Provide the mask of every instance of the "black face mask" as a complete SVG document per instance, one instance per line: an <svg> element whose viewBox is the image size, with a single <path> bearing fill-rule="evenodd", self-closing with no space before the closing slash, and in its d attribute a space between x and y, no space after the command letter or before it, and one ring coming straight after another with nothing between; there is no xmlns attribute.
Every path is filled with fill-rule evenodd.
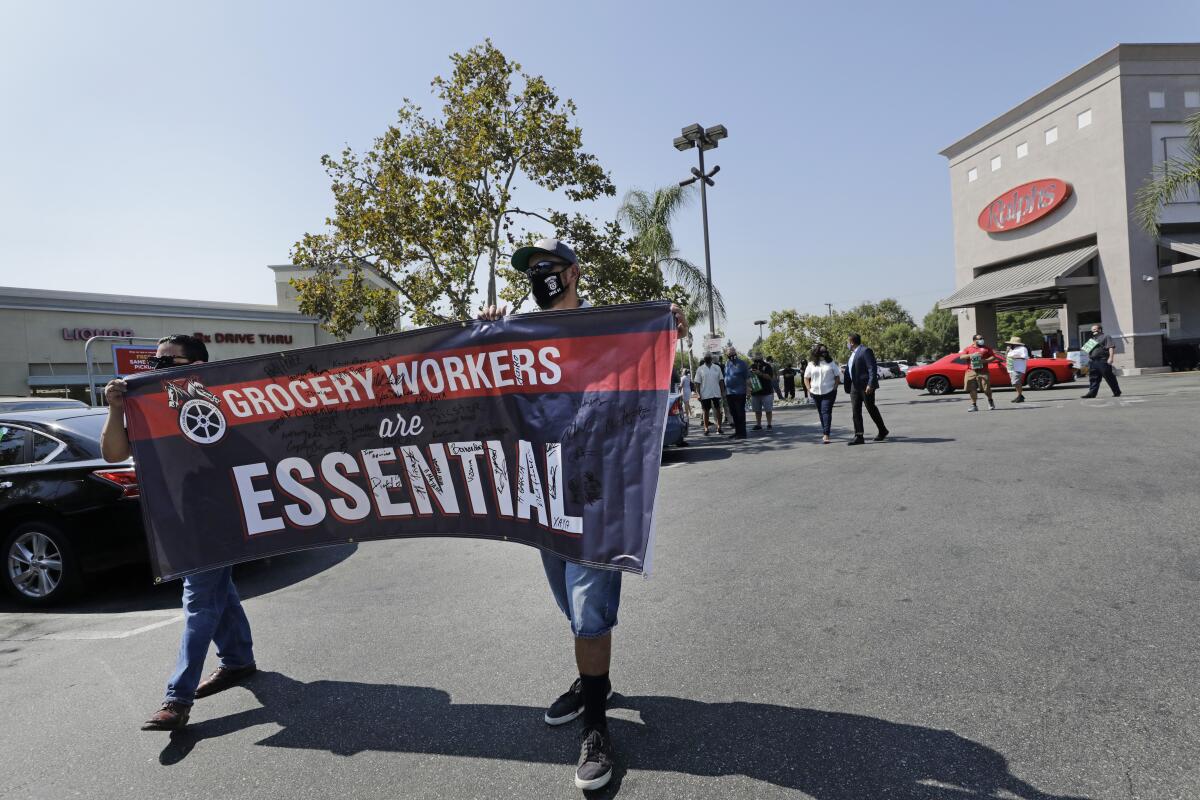
<svg viewBox="0 0 1200 800"><path fill-rule="evenodd" d="M562 272L530 276L533 297L538 306L543 309L550 308L554 303L566 290L566 284Z"/></svg>

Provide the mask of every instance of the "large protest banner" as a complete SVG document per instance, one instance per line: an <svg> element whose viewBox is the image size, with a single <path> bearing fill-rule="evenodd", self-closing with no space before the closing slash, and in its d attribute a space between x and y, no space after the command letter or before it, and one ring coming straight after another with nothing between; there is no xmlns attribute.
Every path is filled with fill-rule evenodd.
<svg viewBox="0 0 1200 800"><path fill-rule="evenodd" d="M551 551L576 562L634 572L647 570L675 339L674 321L667 302L511 316L500 321L453 324L368 339L138 374L130 378L125 410L156 581L297 549L372 539L439 535L511 540Z"/></svg>

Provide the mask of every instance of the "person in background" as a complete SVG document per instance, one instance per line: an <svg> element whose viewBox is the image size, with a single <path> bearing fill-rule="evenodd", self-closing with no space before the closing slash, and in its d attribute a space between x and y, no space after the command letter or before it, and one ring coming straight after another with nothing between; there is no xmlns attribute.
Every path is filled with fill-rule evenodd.
<svg viewBox="0 0 1200 800"><path fill-rule="evenodd" d="M789 399L794 400L796 396L796 390L795 392L797 370L789 362L780 372L783 384L783 399Z"/></svg>
<svg viewBox="0 0 1200 800"><path fill-rule="evenodd" d="M873 351L861 344L861 337L855 333L850 333L847 340L847 347L850 353L845 371L845 385L852 401L852 418L854 426L854 438L847 444L852 445L864 445L864 426L862 416L862 409L864 405L877 428L877 435L873 440L880 443L887 438L889 432L875 403L875 393L879 386L877 363Z"/></svg>
<svg viewBox="0 0 1200 800"><path fill-rule="evenodd" d="M758 355L752 364L751 373L757 380L759 388L755 391L751 380L751 403L757 420L753 430L762 430L762 417L765 410L767 422L767 429L772 429L772 417L775 388L775 377L774 370L770 362Z"/></svg>
<svg viewBox="0 0 1200 800"><path fill-rule="evenodd" d="M766 363L770 366L773 373L772 386L776 398L780 400L784 400L780 375L774 364L773 359L769 358L765 359Z"/></svg>
<svg viewBox="0 0 1200 800"><path fill-rule="evenodd" d="M1094 324L1091 329L1091 338L1080 347L1089 356L1089 390L1082 398L1096 398L1102 378L1107 383L1114 397L1121 397L1121 391L1112 366L1115 355L1115 344L1111 336L1104 334L1101 324Z"/></svg>
<svg viewBox="0 0 1200 800"><path fill-rule="evenodd" d="M232 577L232 567L227 566L185 576L182 580L183 631L175 670L168 682L164 701L159 710L143 723L142 731L176 731L186 726L194 700L223 691L253 675L256 669L250 626ZM103 458L112 464L130 458L131 450L124 418L126 382L118 378L107 384L105 390L109 413L101 433L101 450ZM146 360L153 369L205 363L209 357L205 344L193 335L175 334L159 339L156 356ZM203 681L201 675L210 644L216 643L219 667Z"/></svg>
<svg viewBox="0 0 1200 800"><path fill-rule="evenodd" d="M804 370L803 379L806 395L811 397L817 406L823 437L823 443L827 445L830 441L832 410L836 400L837 388L841 381L841 366L831 358L830 352L825 345L819 343L812 348L811 357Z"/></svg>
<svg viewBox="0 0 1200 800"><path fill-rule="evenodd" d="M710 413L714 417L718 434L722 434L722 397L725 391L722 368L715 364L711 355L706 354L696 372L696 381L702 409L704 434L708 435L710 426Z"/></svg>
<svg viewBox="0 0 1200 800"><path fill-rule="evenodd" d="M690 404L692 393L692 380L689 368L684 368L681 379L681 399L686 416L691 417L691 408Z"/></svg>
<svg viewBox="0 0 1200 800"><path fill-rule="evenodd" d="M994 362L999 362L999 358L991 348L986 346L986 341L982 334L977 333L973 338L973 343L957 355L968 358L968 368L964 376L964 386L970 395L971 403L968 412L978 412L977 399L978 393L981 389L987 398L989 410L995 410L987 364Z"/></svg>
<svg viewBox="0 0 1200 800"><path fill-rule="evenodd" d="M1011 401L1014 403L1025 403L1023 396L1023 387L1029 355L1028 349L1019 337L1013 336L1006 343L1007 350L1006 357L1006 366L1010 377L1010 381L1016 393L1016 397Z"/></svg>
<svg viewBox="0 0 1200 800"><path fill-rule="evenodd" d="M747 363L737 355L736 348L731 345L726 348L727 360L725 366L724 381L727 401L731 418L734 425L734 432L731 438L740 439L747 439L746 420L746 399L748 388L750 372Z"/></svg>

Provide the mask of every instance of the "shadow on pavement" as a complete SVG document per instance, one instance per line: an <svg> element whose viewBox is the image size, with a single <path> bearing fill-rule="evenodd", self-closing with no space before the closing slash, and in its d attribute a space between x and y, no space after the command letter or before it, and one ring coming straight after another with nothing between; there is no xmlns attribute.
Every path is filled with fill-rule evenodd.
<svg viewBox="0 0 1200 800"><path fill-rule="evenodd" d="M624 770L665 771L700 776L739 775L803 792L817 800L863 800L870 797L903 800L940 800L1009 797L1024 800L1082 800L1044 793L1011 774L1003 754L948 731L897 723L866 716L747 702L709 703L672 697L615 695L610 702L610 725L618 755L613 784L598 793L600 797L617 794ZM194 724L174 735L159 757L163 766L177 764L203 741L265 723L283 727L257 743L266 746L316 750L347 756L366 751L417 753L568 765L577 761L577 726L553 729L541 723L543 709L513 705L453 704L448 693L434 688L332 681L300 682L276 672L260 672L245 684L263 707Z"/></svg>
<svg viewBox="0 0 1200 800"><path fill-rule="evenodd" d="M20 612L32 615L41 613L58 614L114 613L179 608L181 589L180 581L170 581L154 586L148 567L144 565L120 568L90 576L82 598L71 603L39 609L33 609L13 603L7 599L0 600L0 612ZM338 564L355 552L358 544L343 544L275 556L235 566L235 579L240 596L244 599L270 593L305 580Z"/></svg>

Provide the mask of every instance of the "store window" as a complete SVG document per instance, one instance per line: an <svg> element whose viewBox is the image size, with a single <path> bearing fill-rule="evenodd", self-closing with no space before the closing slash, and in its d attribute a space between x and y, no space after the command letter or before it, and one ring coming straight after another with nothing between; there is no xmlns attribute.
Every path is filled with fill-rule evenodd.
<svg viewBox="0 0 1200 800"><path fill-rule="evenodd" d="M1200 107L1200 91L1187 91L1184 93L1185 103L1185 107L1190 108L1196 108Z"/></svg>
<svg viewBox="0 0 1200 800"><path fill-rule="evenodd" d="M0 467L12 466L26 463L25 455L25 446L27 439L27 432L19 428L0 426Z"/></svg>
<svg viewBox="0 0 1200 800"><path fill-rule="evenodd" d="M1165 108L1165 92L1159 91L1151 91L1149 94L1149 107L1153 109L1158 109Z"/></svg>
<svg viewBox="0 0 1200 800"><path fill-rule="evenodd" d="M1155 155L1156 166L1167 161L1187 162L1191 160L1189 137L1185 135L1169 135L1160 137ZM1167 205L1200 204L1200 191L1194 183L1185 190L1177 194Z"/></svg>

